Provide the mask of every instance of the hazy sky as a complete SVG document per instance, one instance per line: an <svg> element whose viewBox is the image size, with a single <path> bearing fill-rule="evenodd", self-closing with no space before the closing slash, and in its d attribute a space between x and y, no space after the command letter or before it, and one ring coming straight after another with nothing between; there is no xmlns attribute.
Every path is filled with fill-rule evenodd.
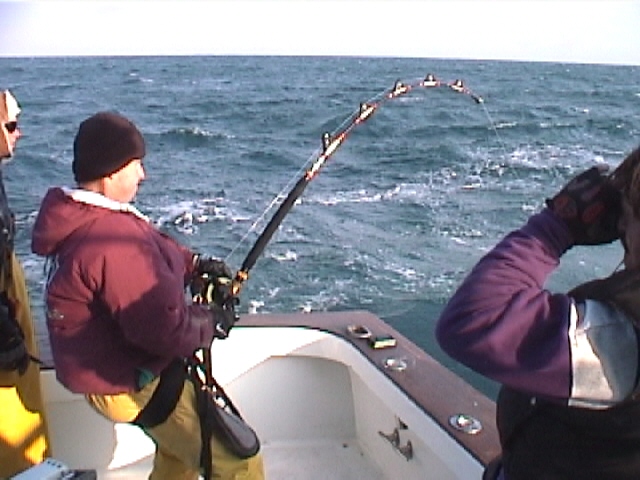
<svg viewBox="0 0 640 480"><path fill-rule="evenodd" d="M525 60L640 65L640 0L276 0L138 0L12 1L0 0L0 56L83 55L245 55L341 55Z"/></svg>

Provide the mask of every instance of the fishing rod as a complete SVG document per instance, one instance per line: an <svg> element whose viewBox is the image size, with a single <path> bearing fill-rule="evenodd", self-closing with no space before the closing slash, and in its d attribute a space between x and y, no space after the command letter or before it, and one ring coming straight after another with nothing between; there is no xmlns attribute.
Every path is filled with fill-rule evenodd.
<svg viewBox="0 0 640 480"><path fill-rule="evenodd" d="M249 277L249 273L286 216L312 180L316 178L322 168L355 128L365 122L382 106L388 102L408 93L416 88L446 88L458 94L469 96L477 104L484 104L483 98L475 94L465 86L462 80L458 79L452 82L442 82L432 74L428 74L421 80L411 84L405 84L399 80L395 82L392 88L381 93L360 105L358 110L352 114L333 133L325 132L322 136L322 149L313 153L307 164L311 163L310 167L306 169L289 192L251 248L233 279L219 277L208 279L200 292L193 297L200 303L215 303L224 308L234 309L241 289ZM201 349L201 366L205 384L210 387L214 386L211 364L211 350ZM218 338L226 338L232 325L221 326L219 323L216 327ZM278 194L265 211L249 230L248 235L282 195ZM234 252L235 247L227 257ZM246 235L239 243L245 239Z"/></svg>
<svg viewBox="0 0 640 480"><path fill-rule="evenodd" d="M353 130L372 116L374 112L386 103L408 93L415 88L433 88L444 87L456 93L469 96L478 104L483 104L484 100L466 87L461 79L457 79L452 82L442 82L432 74L428 74L420 81L410 84L406 84L398 80L391 89L385 91L365 103L361 103L358 110L353 114L333 133L325 132L322 136L322 149L310 166L297 181L257 239L232 280L230 290L232 297L238 297L243 285L249 277L249 273L263 252L275 232L308 185L318 174L329 159L344 142ZM280 198L279 194L276 198Z"/></svg>

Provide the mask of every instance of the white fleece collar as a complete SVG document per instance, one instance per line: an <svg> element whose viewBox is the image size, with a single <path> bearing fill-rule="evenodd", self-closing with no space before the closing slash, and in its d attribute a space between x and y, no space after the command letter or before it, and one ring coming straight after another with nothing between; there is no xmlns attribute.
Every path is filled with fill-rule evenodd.
<svg viewBox="0 0 640 480"><path fill-rule="evenodd" d="M123 203L110 199L99 193L81 189L73 189L66 187L61 187L64 193L75 201L115 211L118 211L132 214L147 222L150 222L150 218L143 214L134 206L128 203Z"/></svg>

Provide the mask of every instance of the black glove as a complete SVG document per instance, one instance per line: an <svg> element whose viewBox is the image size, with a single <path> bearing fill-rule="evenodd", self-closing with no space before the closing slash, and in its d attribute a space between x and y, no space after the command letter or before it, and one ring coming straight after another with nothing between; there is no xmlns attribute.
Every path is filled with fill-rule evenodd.
<svg viewBox="0 0 640 480"><path fill-rule="evenodd" d="M208 274L209 276L216 277L223 276L232 278L233 274L229 267L225 263L224 261L203 255L194 255L193 261L194 263L194 275Z"/></svg>
<svg viewBox="0 0 640 480"><path fill-rule="evenodd" d="M207 304L217 303L219 305L225 304L231 294L231 286L233 275L230 269L224 261L201 255L194 255L193 261L194 263L193 276L189 285L193 299L196 303Z"/></svg>
<svg viewBox="0 0 640 480"><path fill-rule="evenodd" d="M220 306L216 304L211 304L209 308L213 315L214 329L214 338L223 339L227 338L231 329L238 319L238 317L235 311L235 306L233 302L228 306Z"/></svg>
<svg viewBox="0 0 640 480"><path fill-rule="evenodd" d="M232 280L228 277L216 277L207 285L205 293L203 297L203 303L209 304L209 309L212 311L215 328L215 337L222 339L226 338L234 324L239 318L235 309L239 302L238 297L234 296L232 292Z"/></svg>
<svg viewBox="0 0 640 480"><path fill-rule="evenodd" d="M604 173L608 170L608 166L603 165L590 168L573 179L554 197L546 200L547 206L566 223L573 237L575 245L596 245L609 243L619 238L618 221L620 217L622 208L621 202L622 198L620 191L613 187Z"/></svg>
<svg viewBox="0 0 640 480"><path fill-rule="evenodd" d="M24 374L29 364L31 358L27 351L24 341L24 335L21 329L4 300L0 298L0 370L5 371L13 371L17 370L20 375Z"/></svg>

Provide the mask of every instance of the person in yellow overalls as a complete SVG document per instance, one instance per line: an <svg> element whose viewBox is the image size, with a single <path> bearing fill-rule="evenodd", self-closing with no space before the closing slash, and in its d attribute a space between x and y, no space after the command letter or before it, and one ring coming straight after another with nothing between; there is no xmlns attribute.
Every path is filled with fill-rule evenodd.
<svg viewBox="0 0 640 480"><path fill-rule="evenodd" d="M49 455L49 440L39 376L40 370L37 361L37 349L32 321L29 298L23 271L13 249L15 226L13 215L9 207L0 169L0 478L10 477L42 461ZM5 164L12 156L18 139L21 135L17 119L20 109L16 100L9 91L0 92L0 160Z"/></svg>

